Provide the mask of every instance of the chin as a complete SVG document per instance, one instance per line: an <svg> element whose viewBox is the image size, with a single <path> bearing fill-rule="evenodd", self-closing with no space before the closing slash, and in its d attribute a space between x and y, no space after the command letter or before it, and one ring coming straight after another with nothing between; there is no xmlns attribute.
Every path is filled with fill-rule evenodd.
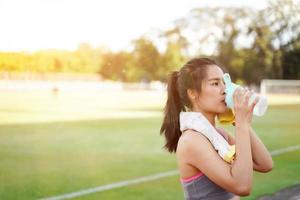
<svg viewBox="0 0 300 200"><path fill-rule="evenodd" d="M226 104L223 103L219 104L221 103L217 103L215 104L210 106L210 107L207 111L211 113L218 114L225 113L228 109L226 105Z"/></svg>
<svg viewBox="0 0 300 200"><path fill-rule="evenodd" d="M220 107L216 113L219 114L224 113L229 109L225 106L221 106L223 107Z"/></svg>
<svg viewBox="0 0 300 200"><path fill-rule="evenodd" d="M209 111L212 113L216 115L221 114L226 112L226 109L219 108L221 109L216 109Z"/></svg>

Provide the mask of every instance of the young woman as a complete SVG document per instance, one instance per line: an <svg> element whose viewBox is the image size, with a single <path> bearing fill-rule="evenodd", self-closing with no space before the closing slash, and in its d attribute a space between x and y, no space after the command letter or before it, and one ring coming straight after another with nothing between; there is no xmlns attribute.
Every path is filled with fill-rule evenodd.
<svg viewBox="0 0 300 200"><path fill-rule="evenodd" d="M207 58L194 58L189 61L178 71L171 72L168 82L168 96L166 104L163 123L161 127L161 132L165 137L166 141L165 148L171 153L176 153L177 160L182 184L184 191L185 200L194 200L198 199L215 200L239 199L239 196L246 196L250 194L253 180L253 170L261 172L269 172L273 166L272 158L264 145L251 127L253 109L258 100L257 98L251 105L248 105L249 98L253 92L246 89L237 89L234 94L235 130L235 138L222 129L216 127L215 119L217 115L226 111L225 94L225 86L223 80L223 72L216 62ZM181 132L179 118L180 112L189 112L189 111L201 113L217 131L221 135L227 140L230 145L235 144L236 152L234 161L230 164L222 159L218 154L208 139L202 134L194 130L190 129Z"/></svg>

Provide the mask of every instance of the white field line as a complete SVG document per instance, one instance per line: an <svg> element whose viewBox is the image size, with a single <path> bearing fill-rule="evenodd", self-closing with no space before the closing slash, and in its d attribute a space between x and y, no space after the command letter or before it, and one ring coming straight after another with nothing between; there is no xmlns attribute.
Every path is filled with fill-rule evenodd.
<svg viewBox="0 0 300 200"><path fill-rule="evenodd" d="M272 156L274 156L286 153L287 152L295 151L300 150L300 145L294 145L296 146L291 146L284 148L276 150L274 150L270 152Z"/></svg>
<svg viewBox="0 0 300 200"><path fill-rule="evenodd" d="M147 182L163 178L172 176L177 175L179 174L178 170L172 170L174 171L170 171L142 177L138 178L114 183L101 186L99 186L78 191L66 194L45 198L39 199L42 200L58 200L69 199L93 193L100 192L113 189L115 188L119 188L131 185L139 184L140 183ZM297 146L292 146L276 150L270 152L271 155L274 156L280 155L288 152L300 150L300 145L295 145Z"/></svg>
<svg viewBox="0 0 300 200"><path fill-rule="evenodd" d="M170 171L142 177L134 179L118 182L116 182L111 184L95 187L86 189L75 192L70 193L61 195L60 196L56 196L40 199L43 200L57 200L68 199L85 195L97 192L99 192L116 188L125 187L125 186L137 184L154 180L160 179L162 178L171 176L176 175L178 174L178 170L172 170L174 171Z"/></svg>

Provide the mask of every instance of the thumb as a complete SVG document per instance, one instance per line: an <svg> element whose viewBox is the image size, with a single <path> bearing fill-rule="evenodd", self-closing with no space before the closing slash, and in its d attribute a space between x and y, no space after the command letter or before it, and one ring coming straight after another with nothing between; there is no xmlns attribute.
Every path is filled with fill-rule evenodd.
<svg viewBox="0 0 300 200"><path fill-rule="evenodd" d="M250 111L253 112L255 106L258 102L259 101L259 97L257 96L252 103L250 107Z"/></svg>

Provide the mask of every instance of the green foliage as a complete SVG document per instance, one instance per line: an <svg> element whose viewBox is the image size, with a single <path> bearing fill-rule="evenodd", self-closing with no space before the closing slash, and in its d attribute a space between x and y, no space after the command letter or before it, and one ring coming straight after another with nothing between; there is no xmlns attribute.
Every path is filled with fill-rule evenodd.
<svg viewBox="0 0 300 200"><path fill-rule="evenodd" d="M298 48L284 53L283 58L283 64L282 62L283 68L283 78L288 79L300 79L300 48Z"/></svg>
<svg viewBox="0 0 300 200"><path fill-rule="evenodd" d="M102 52L100 49L95 49L91 48L88 44L81 44L76 51L49 50L38 51L34 53L20 52L0 52L0 71L13 72L38 72L42 73L47 72L86 73L96 73L99 69L101 63L102 57L101 58Z"/></svg>
<svg viewBox="0 0 300 200"><path fill-rule="evenodd" d="M103 77L104 78L115 80L124 81L130 80L132 77L130 73L129 75L130 70L130 66L132 59L132 55L126 52L122 52L114 53L109 52L102 55L102 63L101 68L99 72Z"/></svg>
<svg viewBox="0 0 300 200"><path fill-rule="evenodd" d="M142 38L140 38L134 42L134 48L133 55L135 64L135 68L140 71L141 77L138 77L142 79L142 80L149 81L152 79L158 79L158 74L160 66L161 67L160 63L161 61L161 57L159 52L157 48L153 43L153 42L148 39Z"/></svg>
<svg viewBox="0 0 300 200"><path fill-rule="evenodd" d="M166 50L162 56L162 59L163 67L160 68L159 77L160 75L160 80L165 81L166 81L166 74L170 73L170 71L177 70L184 64L185 58L181 52L181 49L178 43L173 42L169 42L167 45L167 49Z"/></svg>
<svg viewBox="0 0 300 200"><path fill-rule="evenodd" d="M182 32L189 31L193 33L199 42L197 43L199 51L195 54L202 54L206 51L205 47L207 48L216 47L212 53L231 75L235 82L238 78L243 80L248 84L254 84L258 85L262 79L268 78L273 79L298 79L299 64L297 64L298 60L296 59L297 53L294 52L295 46L299 46L300 30L300 6L299 2L291 0L280 0L278 1L269 1L267 8L260 10L252 10L248 8L217 7L203 8L198 8L191 11L190 15L182 19L179 26ZM285 65L289 56L293 57L292 61ZM196 41L189 40L190 45Z"/></svg>
<svg viewBox="0 0 300 200"><path fill-rule="evenodd" d="M299 79L299 72L300 26L300 3L292 0L280 0L276 1L268 1L268 6L260 11L242 7L219 7L195 8L185 17L174 21L174 26L167 30L162 31L153 39L141 37L133 41L133 51L111 52L93 48L87 43L80 44L76 51L49 50L32 53L20 52L0 52L0 72L35 72L44 73L49 72L70 73L98 73L107 79L131 82L157 80L165 81L168 74L173 70L178 70L188 58L206 54L210 57L215 57L227 70L235 82L238 78L248 84L260 84L261 80L266 78L277 79ZM164 41L164 52L157 46L157 40ZM209 55L205 53L207 48L215 48Z"/></svg>

